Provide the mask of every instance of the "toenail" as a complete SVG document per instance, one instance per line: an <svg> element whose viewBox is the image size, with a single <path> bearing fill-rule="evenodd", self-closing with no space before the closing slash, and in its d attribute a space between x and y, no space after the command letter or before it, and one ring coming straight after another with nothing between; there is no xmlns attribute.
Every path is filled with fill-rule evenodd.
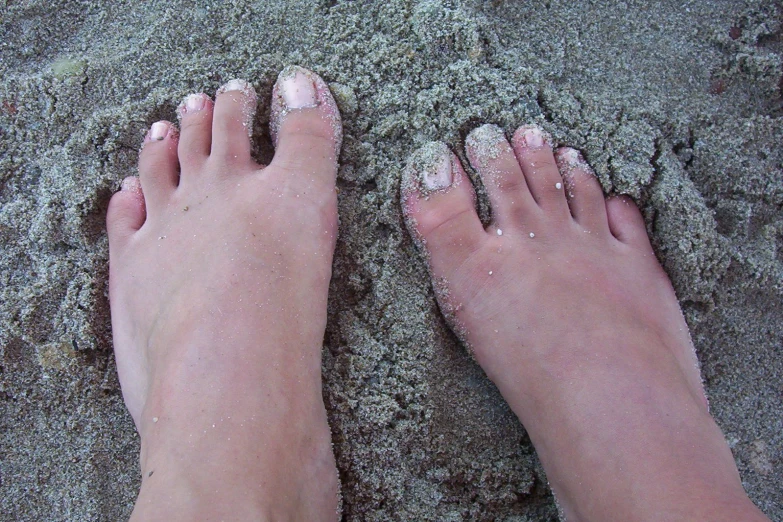
<svg viewBox="0 0 783 522"><path fill-rule="evenodd" d="M157 141L163 140L167 134L169 129L169 125L165 122L156 122L151 126L150 133L150 140Z"/></svg>
<svg viewBox="0 0 783 522"><path fill-rule="evenodd" d="M569 148L562 151L560 155L561 159L569 165L574 166L578 165L584 162L581 155L578 151L574 149Z"/></svg>
<svg viewBox="0 0 783 522"><path fill-rule="evenodd" d="M185 102L186 112L195 112L199 111L203 109L206 101L203 95L199 94L191 94L186 98Z"/></svg>
<svg viewBox="0 0 783 522"><path fill-rule="evenodd" d="M405 176L403 190L420 192L422 196L428 197L430 192L444 190L451 186L454 181L452 158L451 152L446 144L441 142L429 142L420 148L410 157Z"/></svg>
<svg viewBox="0 0 783 522"><path fill-rule="evenodd" d="M485 124L473 130L466 138L466 144L475 154L474 160L484 163L490 159L497 159L500 155L502 151L500 144L505 142L506 138L502 129L496 125L490 124Z"/></svg>
<svg viewBox="0 0 783 522"><path fill-rule="evenodd" d="M433 164L431 168L423 172L422 180L426 189L431 190L438 190L446 188L452 184L453 178L453 167L451 161L450 154L446 152L441 154L440 160Z"/></svg>
<svg viewBox="0 0 783 522"><path fill-rule="evenodd" d="M311 78L302 71L298 69L294 69L292 74L290 73L282 75L280 87L284 103L288 109L296 109L307 108L316 106L316 93L315 86Z"/></svg>
<svg viewBox="0 0 783 522"><path fill-rule="evenodd" d="M543 146L545 142L543 134L540 129L534 127L530 127L523 131L522 136L525 145L530 148L539 148Z"/></svg>
<svg viewBox="0 0 783 522"><path fill-rule="evenodd" d="M533 125L521 128L520 140L525 147L532 149L537 149L546 145L551 145L552 141L552 137L546 132Z"/></svg>

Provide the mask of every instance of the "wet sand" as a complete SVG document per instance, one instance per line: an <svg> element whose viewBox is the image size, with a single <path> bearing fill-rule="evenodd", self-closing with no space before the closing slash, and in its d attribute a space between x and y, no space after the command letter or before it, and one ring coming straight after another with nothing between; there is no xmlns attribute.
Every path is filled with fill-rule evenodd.
<svg viewBox="0 0 783 522"><path fill-rule="evenodd" d="M481 123L496 123L511 133L518 124L539 123L560 143L582 149L607 191L633 195L643 209L657 253L672 278L694 338L715 417L729 440L750 497L775 521L783 520L783 139L781 10L773 1L737 0L584 3L445 0L208 2L199 7L172 1L92 3L30 0L5 2L0 60L0 520L119 520L128 517L140 481L137 463L138 439L123 405L111 348L107 292L106 205L123 177L135 173L137 152L146 128L157 119L175 120L175 109L185 95L202 90L212 96L221 84L238 76L253 82L261 100L268 100L276 74L287 64L301 64L321 74L335 93L346 126L339 178L340 229L324 347L324 391L343 486L345 521L557 520L554 502L525 431L442 320L422 260L406 230L399 208L400 174L412 149L431 140L444 140L461 156L466 134ZM267 104L255 118L254 153L261 162L271 158ZM479 185L479 206L483 220L490 218L487 197Z"/></svg>

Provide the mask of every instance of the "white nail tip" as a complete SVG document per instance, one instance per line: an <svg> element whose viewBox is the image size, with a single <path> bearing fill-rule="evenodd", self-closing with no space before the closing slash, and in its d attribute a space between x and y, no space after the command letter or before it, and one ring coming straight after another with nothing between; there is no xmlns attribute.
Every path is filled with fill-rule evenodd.
<svg viewBox="0 0 783 522"><path fill-rule="evenodd" d="M220 90L221 92L234 91L245 91L251 88L248 82L244 80L238 79L233 79L228 82L224 84Z"/></svg>
<svg viewBox="0 0 783 522"><path fill-rule="evenodd" d="M581 158L580 154L577 150L573 149L569 149L563 153L563 158L568 164L575 165L581 163Z"/></svg>
<svg viewBox="0 0 783 522"><path fill-rule="evenodd" d="M423 177L423 182L425 187L430 190L437 190L446 188L450 186L453 180L452 167L451 160L445 152L443 156L434 170L424 172Z"/></svg>
<svg viewBox="0 0 783 522"><path fill-rule="evenodd" d="M129 177L122 180L121 189L123 191L138 191L140 188L140 186L138 178L133 177Z"/></svg>

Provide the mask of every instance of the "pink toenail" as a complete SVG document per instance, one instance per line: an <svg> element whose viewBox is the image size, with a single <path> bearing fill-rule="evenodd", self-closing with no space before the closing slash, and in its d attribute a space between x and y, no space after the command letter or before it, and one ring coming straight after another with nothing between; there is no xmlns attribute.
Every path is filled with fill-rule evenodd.
<svg viewBox="0 0 783 522"><path fill-rule="evenodd" d="M195 112L199 111L203 109L206 101L203 95L199 94L191 94L186 98L185 105L187 112Z"/></svg>
<svg viewBox="0 0 783 522"><path fill-rule="evenodd" d="M285 104L288 109L296 109L312 107L316 106L316 93L313 81L302 71L296 70L293 75L289 75L283 79L280 86L283 99Z"/></svg>
<svg viewBox="0 0 783 522"><path fill-rule="evenodd" d="M150 140L155 141L159 141L164 139L167 134L169 129L169 125L165 122L156 122L151 126L150 133Z"/></svg>
<svg viewBox="0 0 783 522"><path fill-rule="evenodd" d="M431 190L438 190L446 188L452 184L453 178L453 169L451 161L450 154L447 152L442 155L441 159L437 164L433 170L425 171L423 174L423 182L426 189Z"/></svg>
<svg viewBox="0 0 783 522"><path fill-rule="evenodd" d="M539 148L543 146L545 142L543 134L540 129L535 127L531 127L524 131L522 137L526 146L532 148Z"/></svg>

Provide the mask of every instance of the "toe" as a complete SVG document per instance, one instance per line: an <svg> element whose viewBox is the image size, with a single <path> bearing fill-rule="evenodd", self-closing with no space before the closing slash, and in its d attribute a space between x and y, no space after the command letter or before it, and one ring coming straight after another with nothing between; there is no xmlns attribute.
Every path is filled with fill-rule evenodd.
<svg viewBox="0 0 783 522"><path fill-rule="evenodd" d="M272 136L276 150L271 166L278 167L271 172L295 173L294 179L289 181L325 189L334 185L337 171L337 163L342 137L342 127L340 115L335 102L325 82L315 73L301 67L291 66L284 69L280 74L273 91L272 112L270 124Z"/></svg>
<svg viewBox="0 0 783 522"><path fill-rule="evenodd" d="M179 106L178 111L180 118L180 133L178 151L180 165L185 173L193 171L209 157L212 139L213 104L210 98L202 93L189 95Z"/></svg>
<svg viewBox="0 0 783 522"><path fill-rule="evenodd" d="M651 248L643 216L632 199L626 196L615 196L607 199L605 203L609 226L612 233L617 239L624 243L641 248L647 249Z"/></svg>
<svg viewBox="0 0 783 522"><path fill-rule="evenodd" d="M257 103L257 98L254 88L248 82L238 79L234 79L225 84L218 90L213 109L211 147L211 156L220 160L237 163L250 162L250 140Z"/></svg>
<svg viewBox="0 0 783 522"><path fill-rule="evenodd" d="M411 158L403 174L402 197L403 209L410 232L427 254L435 277L448 277L473 253L478 249L487 236L475 210L475 194L472 186L457 159L444 143L432 142L419 149Z"/></svg>
<svg viewBox="0 0 783 522"><path fill-rule="evenodd" d="M178 133L176 129L170 122L160 121L153 124L145 138L139 159L139 174L148 211L152 212L158 206L164 202L178 185L179 167L177 151L178 143Z"/></svg>
<svg viewBox="0 0 783 522"><path fill-rule="evenodd" d="M123 180L121 190L112 196L107 212L107 229L110 245L115 245L126 240L143 225L146 215L144 198L139 180L135 177L129 177Z"/></svg>
<svg viewBox="0 0 783 522"><path fill-rule="evenodd" d="M466 149L471 165L481 176L489 196L495 221L502 228L524 225L529 219L530 213L539 210L526 184L524 175L517 159L502 130L494 125L484 125L471 132L466 139Z"/></svg>
<svg viewBox="0 0 783 522"><path fill-rule="evenodd" d="M555 161L551 145L551 140L544 131L535 126L523 126L516 131L512 139L513 148L522 170L531 193L536 202L551 216L565 217L569 215L568 207L562 187L562 179Z"/></svg>
<svg viewBox="0 0 783 522"><path fill-rule="evenodd" d="M598 232L609 231L606 213L606 206L602 188L592 169L577 150L566 147L556 150L555 157L563 180L564 190L571 212L576 221L588 230Z"/></svg>

